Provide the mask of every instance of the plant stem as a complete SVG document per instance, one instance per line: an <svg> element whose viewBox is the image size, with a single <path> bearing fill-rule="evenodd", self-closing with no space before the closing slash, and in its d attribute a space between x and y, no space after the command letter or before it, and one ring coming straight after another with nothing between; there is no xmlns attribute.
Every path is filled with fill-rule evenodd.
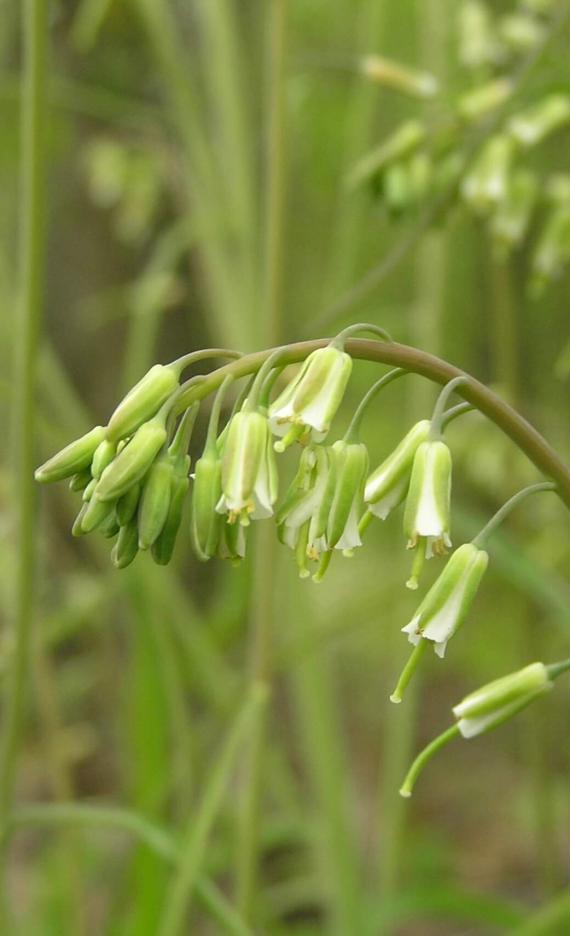
<svg viewBox="0 0 570 936"><path fill-rule="evenodd" d="M0 847L5 848L5 834L13 799L15 775L22 733L27 691L34 612L35 550L36 511L33 472L35 461L37 348L42 306L44 251L44 205L46 54L47 50L47 0L27 0L23 7L24 31L23 92L21 126L22 166L21 189L21 215L22 221L19 260L20 300L18 306L15 375L14 439L15 461L16 521L18 530L12 652L6 687L0 755ZM5 874L6 857L4 853L1 870Z"/></svg>
<svg viewBox="0 0 570 936"><path fill-rule="evenodd" d="M488 387L453 365L431 354L403 344L355 339L347 341L346 350L355 358L404 368L443 385L454 377L464 375L467 381L461 387L461 396L503 430L528 457L538 469L555 482L560 499L570 508L570 471L558 455L534 427L522 416ZM236 379L256 372L267 357L277 349L273 348L245 355L237 361L223 367L198 382L190 380L183 386L176 408L182 412L193 400L201 399L218 388L228 374L232 374ZM324 338L295 343L284 347L281 363L285 365L302 361L313 351L328 344L330 339Z"/></svg>
<svg viewBox="0 0 570 936"><path fill-rule="evenodd" d="M395 368L386 374L372 385L362 399L355 412L344 436L344 441L351 442L357 440L362 420L367 408L377 394L381 389L408 372L400 368Z"/></svg>
<svg viewBox="0 0 570 936"><path fill-rule="evenodd" d="M265 232L264 302L261 307L264 317L259 323L258 332L261 341L273 342L280 338L282 323L282 286L286 165L285 134L285 96L288 0L271 0L268 16L268 70L269 94L267 104L267 158L265 204L266 215ZM245 752L243 782L239 807L236 858L236 882L237 902L241 915L250 924L254 916L254 900L257 886L263 757L267 715L266 710L258 709ZM273 604L276 555L275 538L269 524L264 524L257 531L251 617L252 637L250 672L251 684L270 688L273 662L272 644L274 623Z"/></svg>
<svg viewBox="0 0 570 936"><path fill-rule="evenodd" d="M457 725L453 725L435 739L421 751L414 761L408 772L400 789L400 795L408 799L412 794L413 788L420 774L429 760L444 746L460 733Z"/></svg>
<svg viewBox="0 0 570 936"><path fill-rule="evenodd" d="M256 685L253 689L235 721L214 765L199 808L190 819L181 851L181 858L175 878L166 897L164 910L158 931L159 936L177 936L184 931L185 920L191 903L192 894L204 859L204 855L213 824L217 816L239 750L257 720L256 716L266 700L266 692L264 686Z"/></svg>
<svg viewBox="0 0 570 936"><path fill-rule="evenodd" d="M472 541L474 545L480 546L484 544L489 537L510 513L524 500L528 497L536 493L547 491L556 491L556 486L550 482L543 482L537 484L528 486L515 494L499 509L491 519Z"/></svg>

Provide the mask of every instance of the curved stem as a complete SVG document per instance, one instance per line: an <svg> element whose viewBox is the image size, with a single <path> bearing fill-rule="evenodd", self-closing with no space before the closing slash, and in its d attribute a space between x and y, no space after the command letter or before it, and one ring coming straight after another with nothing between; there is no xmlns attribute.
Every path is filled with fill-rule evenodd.
<svg viewBox="0 0 570 936"><path fill-rule="evenodd" d="M228 388L233 381L232 375L228 375L224 380L217 392L211 409L205 446L205 450L213 451L216 447L216 442L218 433L220 414L224 396Z"/></svg>
<svg viewBox="0 0 570 936"><path fill-rule="evenodd" d="M431 421L430 438L437 439L441 437L443 427L442 421L447 403L450 396L459 387L466 382L466 377L461 375L452 379L442 390L439 395L435 405Z"/></svg>
<svg viewBox="0 0 570 936"><path fill-rule="evenodd" d="M450 423L463 414L474 411L475 407L471 404L463 402L452 407L443 414L441 420L441 429L444 430Z"/></svg>
<svg viewBox="0 0 570 936"><path fill-rule="evenodd" d="M489 388L473 377L461 371L453 365L431 354L403 344L354 339L349 339L346 348L353 358L401 367L441 384L461 375L466 378L461 393L463 398L486 416L508 435L540 471L556 483L559 496L570 510L570 471L559 456L536 429L521 415ZM184 410L194 399L200 399L217 389L225 378L230 373L236 378L257 372L263 362L276 349L269 349L247 355L202 378L200 382L189 380L182 388L177 404L177 410ZM289 364L301 362L313 351L329 344L330 340L325 338L300 342L283 346L281 363Z"/></svg>
<svg viewBox="0 0 570 936"><path fill-rule="evenodd" d="M474 545L481 546L510 513L524 500L533 494L545 491L556 491L556 485L550 482L541 482L527 487L518 492L509 499L496 513L472 541Z"/></svg>
<svg viewBox="0 0 570 936"><path fill-rule="evenodd" d="M421 638L413 650L399 678L396 688L390 697L390 701L397 704L401 702L405 691L411 679L430 643L427 639Z"/></svg>
<svg viewBox="0 0 570 936"><path fill-rule="evenodd" d="M433 740L416 758L410 768L399 791L401 796L407 798L411 797L414 785L429 760L443 747L459 734L459 729L458 725L454 725Z"/></svg>
<svg viewBox="0 0 570 936"><path fill-rule="evenodd" d="M549 678L553 680L557 678L564 673L570 670L570 658L563 661L553 664L548 665L546 667Z"/></svg>
<svg viewBox="0 0 570 936"><path fill-rule="evenodd" d="M376 335L383 341L391 342L392 338L386 330L374 324L368 323L355 323L345 328L335 336L331 343L336 346L343 348L347 339L360 332L368 332Z"/></svg>
<svg viewBox="0 0 570 936"><path fill-rule="evenodd" d="M395 380L409 372L401 368L395 368L371 386L361 401L354 414L350 424L343 439L348 442L353 441L357 439L362 419L369 404L380 390Z"/></svg>
<svg viewBox="0 0 570 936"><path fill-rule="evenodd" d="M232 349L211 348L207 349L201 349L184 355L172 362L171 367L178 370L178 375L180 375L184 369L200 361L215 358L223 358L238 359L243 356L241 352Z"/></svg>

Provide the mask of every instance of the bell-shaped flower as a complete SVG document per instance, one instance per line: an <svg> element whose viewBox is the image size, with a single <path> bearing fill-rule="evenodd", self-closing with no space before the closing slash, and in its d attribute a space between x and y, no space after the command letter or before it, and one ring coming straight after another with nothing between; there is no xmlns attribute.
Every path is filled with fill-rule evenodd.
<svg viewBox="0 0 570 936"><path fill-rule="evenodd" d="M239 522L247 526L251 519L262 519L272 516L277 494L277 473L267 418L258 411L245 409L234 415L231 420L224 443L222 459L222 493L216 508L218 513L227 514L229 523Z"/></svg>
<svg viewBox="0 0 570 936"><path fill-rule="evenodd" d="M36 481L42 483L50 483L70 477L88 468L98 447L105 437L105 428L97 425L87 433L69 444L57 454L53 456L36 470L34 476Z"/></svg>
<svg viewBox="0 0 570 936"><path fill-rule="evenodd" d="M349 354L333 343L326 347L315 351L308 356L297 375L272 404L269 409L270 426L273 433L284 438L275 445L277 451L283 451L294 439L321 441L329 431L331 423L341 403L352 369L352 360Z"/></svg>
<svg viewBox="0 0 570 936"><path fill-rule="evenodd" d="M297 472L276 515L277 530L280 541L295 551L300 577L306 577L310 574L306 565L310 526L321 502L326 485L329 471L329 449L321 446L311 445L303 449Z"/></svg>
<svg viewBox="0 0 570 936"><path fill-rule="evenodd" d="M539 661L520 670L498 679L482 687L465 697L453 710L460 733L466 738L475 737L496 727L520 711L536 698L551 689L553 685L546 666Z"/></svg>
<svg viewBox="0 0 570 936"><path fill-rule="evenodd" d="M433 641L435 654L443 658L449 639L455 634L467 615L475 596L488 563L488 554L470 542L458 548L452 555L443 571L420 604L413 618L402 630L408 637L410 643L417 645L423 640Z"/></svg>
<svg viewBox="0 0 570 936"><path fill-rule="evenodd" d="M215 445L207 446L202 455L196 463L193 478L191 526L191 535L194 551L200 560L205 561L216 555L219 543L223 521L216 509L222 495L222 465L221 458Z"/></svg>
<svg viewBox="0 0 570 936"><path fill-rule="evenodd" d="M449 535L450 525L450 506L452 461L449 447L441 440L428 440L419 445L414 456L411 476L404 514L404 532L407 538L407 548L416 550L416 559L408 587L415 589L424 554L428 558L435 554L440 555L445 553L447 547L452 546Z"/></svg>
<svg viewBox="0 0 570 936"><path fill-rule="evenodd" d="M369 511L376 516L383 520L405 499L409 487L414 457L419 446L428 439L431 424L429 420L422 420L415 424L396 448L368 478L365 485L364 499Z"/></svg>

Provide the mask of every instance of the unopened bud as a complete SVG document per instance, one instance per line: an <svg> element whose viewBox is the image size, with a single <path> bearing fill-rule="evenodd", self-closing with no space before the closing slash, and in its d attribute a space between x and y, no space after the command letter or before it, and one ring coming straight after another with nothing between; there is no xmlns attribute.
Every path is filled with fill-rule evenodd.
<svg viewBox="0 0 570 936"><path fill-rule="evenodd" d="M100 443L105 437L105 427L97 426L81 437L68 445L38 468L35 472L35 480L41 483L48 483L62 480L86 469L91 463L95 451Z"/></svg>
<svg viewBox="0 0 570 936"><path fill-rule="evenodd" d="M178 385L178 373L174 367L156 364L147 373L128 393L114 411L108 424L106 434L108 439L115 442L131 434L156 414L162 405L171 395Z"/></svg>
<svg viewBox="0 0 570 936"><path fill-rule="evenodd" d="M139 543L139 549L147 549L153 544L160 534L167 518L171 493L171 485L174 474L173 464L169 458L164 457L155 461L149 470L144 482L138 515Z"/></svg>
<svg viewBox="0 0 570 936"><path fill-rule="evenodd" d="M134 517L138 509L141 491L141 485L137 483L131 486L126 492L117 502L116 511L120 526L126 526Z"/></svg>
<svg viewBox="0 0 570 936"><path fill-rule="evenodd" d="M168 511L161 531L151 548L153 559L158 565L167 565L171 559L182 520L185 500L189 487L189 478L175 473L172 478Z"/></svg>
<svg viewBox="0 0 570 936"><path fill-rule="evenodd" d="M159 419L154 419L141 425L129 442L118 454L113 461L104 471L97 485L97 494L101 500L116 500L124 494L134 484L141 480L149 469L156 456L165 443L167 434L163 421Z"/></svg>
<svg viewBox="0 0 570 936"><path fill-rule="evenodd" d="M199 559L206 561L216 554L218 547L223 519L215 510L222 494L221 477L221 461L215 449L204 452L201 458L196 461L192 498L191 535L194 549Z"/></svg>
<svg viewBox="0 0 570 936"><path fill-rule="evenodd" d="M366 482L364 498L370 512L382 519L386 519L393 509L399 505L405 499L409 486L414 456L419 446L428 439L431 424L430 420L423 420L415 424L396 448L385 460L369 477Z"/></svg>
<svg viewBox="0 0 570 936"><path fill-rule="evenodd" d="M461 186L461 191L464 199L476 214L485 214L500 203L506 196L508 190L509 176L514 150L514 140L506 134L497 134L489 139L479 154L473 166L468 172Z"/></svg>
<svg viewBox="0 0 570 936"><path fill-rule="evenodd" d="M506 102L512 93L512 83L506 79L502 78L487 83L468 92L459 98L457 104L458 112L463 119L470 122L479 120Z"/></svg>
<svg viewBox="0 0 570 936"><path fill-rule="evenodd" d="M545 98L525 111L512 117L509 126L509 132L520 144L526 147L534 146L558 129L570 123L570 97L560 94L554 94Z"/></svg>
<svg viewBox="0 0 570 936"><path fill-rule="evenodd" d="M422 72L399 63L376 55L366 55L361 62L361 69L363 74L372 81L416 97L427 98L433 97L438 91L438 82L434 76L426 72Z"/></svg>
<svg viewBox="0 0 570 936"><path fill-rule="evenodd" d="M464 738L471 738L493 729L517 713L538 697L552 688L553 684L549 679L547 667L540 662L531 664L520 670L498 679L484 686L467 696L452 710L458 722L458 727Z"/></svg>
<svg viewBox="0 0 570 936"><path fill-rule="evenodd" d="M137 555L138 551L138 529L135 521L131 521L130 523L120 528L117 540L111 552L111 558L114 565L117 569L121 569L125 568L133 562Z"/></svg>
<svg viewBox="0 0 570 936"><path fill-rule="evenodd" d="M409 548L415 548L420 545L420 540L424 540L428 558L434 553L441 554L452 544L449 537L450 523L450 502L452 461L448 446L442 440L422 442L415 452L404 517L404 531L407 538Z"/></svg>
<svg viewBox="0 0 570 936"><path fill-rule="evenodd" d="M96 479L100 478L104 470L113 460L117 452L117 447L116 443L112 442L105 438L99 445L94 453L91 468L91 475Z"/></svg>

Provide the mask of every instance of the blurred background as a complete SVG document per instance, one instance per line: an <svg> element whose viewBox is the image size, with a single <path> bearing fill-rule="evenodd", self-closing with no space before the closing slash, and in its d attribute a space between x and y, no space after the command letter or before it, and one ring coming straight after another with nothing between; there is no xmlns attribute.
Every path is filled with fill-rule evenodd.
<svg viewBox="0 0 570 936"><path fill-rule="evenodd" d="M95 423L105 423L117 400L151 365L209 345L251 350L286 341L332 334L351 321L368 321L471 372L520 409L568 461L570 224L570 9L557 0L400 0L50 0L49 21L46 262L36 415L38 463ZM145 554L124 572L112 568L105 539L70 537L78 499L63 484L39 492L34 541L39 556L25 726L19 745L16 805L22 817L12 830L7 870L12 932L28 936L163 934L179 847L211 788L220 750L256 666L260 630L271 637L271 695L257 777L244 743L198 858L199 884L181 932L416 936L570 931L569 681L494 734L448 746L426 771L411 802L396 793L413 754L451 722L451 706L470 690L529 661L567 658L570 642L569 526L567 513L553 496L529 500L492 540L490 568L472 614L442 662L430 656L401 707L387 699L409 651L400 629L412 617L418 597L404 588L409 566L399 512L369 528L364 548L351 560L336 559L321 586L297 578L292 555L263 523L240 568L194 560L185 523L172 564L158 569ZM1 409L7 427L13 402L17 255L22 10L16 0L2 0L0 40ZM454 455L453 540L469 539L512 492L537 478L537 471L494 426L472 413L454 423L447 434ZM377 464L417 419L429 416L438 388L412 375L386 390L369 411L363 435ZM0 480L1 674L5 682L14 649L9 627L17 546L12 463L7 445ZM334 433L340 434L379 367L358 362ZM281 461L283 491L297 459L291 451ZM191 454L199 456L205 420L201 415ZM71 803L98 807L92 817L65 808ZM428 585L442 566L425 570Z"/></svg>

